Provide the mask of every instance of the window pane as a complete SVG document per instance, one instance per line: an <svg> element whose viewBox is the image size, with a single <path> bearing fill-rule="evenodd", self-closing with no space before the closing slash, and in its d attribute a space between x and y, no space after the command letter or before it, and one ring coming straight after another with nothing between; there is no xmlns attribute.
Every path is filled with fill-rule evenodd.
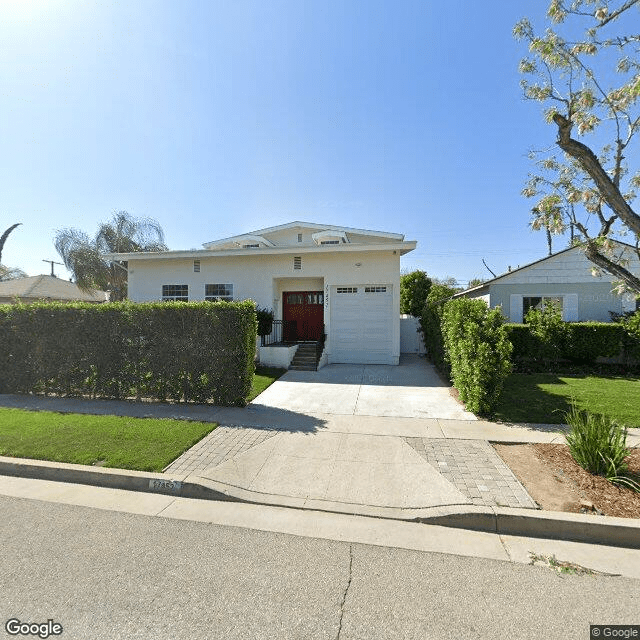
<svg viewBox="0 0 640 640"><path fill-rule="evenodd" d="M162 300L175 300L188 301L188 285L184 284L185 285L162 285Z"/></svg>
<svg viewBox="0 0 640 640"><path fill-rule="evenodd" d="M205 284L205 301L233 301L233 284Z"/></svg>

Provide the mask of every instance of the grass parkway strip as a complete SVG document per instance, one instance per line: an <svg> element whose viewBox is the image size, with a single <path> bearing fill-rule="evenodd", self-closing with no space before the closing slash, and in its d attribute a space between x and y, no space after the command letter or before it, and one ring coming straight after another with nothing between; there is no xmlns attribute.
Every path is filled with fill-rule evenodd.
<svg viewBox="0 0 640 640"><path fill-rule="evenodd" d="M161 471L171 462L213 430L218 425L210 423L161 419L82 415L0 408L0 455L12 457L26 458L145 471Z"/></svg>

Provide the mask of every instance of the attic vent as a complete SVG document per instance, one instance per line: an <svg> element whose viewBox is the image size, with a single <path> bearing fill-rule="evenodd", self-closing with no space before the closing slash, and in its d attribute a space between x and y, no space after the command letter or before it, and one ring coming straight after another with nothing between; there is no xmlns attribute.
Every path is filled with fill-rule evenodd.
<svg viewBox="0 0 640 640"><path fill-rule="evenodd" d="M294 270L300 270L302 269L302 265L301 258L300 256L295 256L293 260L293 266Z"/></svg>
<svg viewBox="0 0 640 640"><path fill-rule="evenodd" d="M193 269L196 273L200 272L200 268L201 264L200 265L200 260L194 260L193 263Z"/></svg>

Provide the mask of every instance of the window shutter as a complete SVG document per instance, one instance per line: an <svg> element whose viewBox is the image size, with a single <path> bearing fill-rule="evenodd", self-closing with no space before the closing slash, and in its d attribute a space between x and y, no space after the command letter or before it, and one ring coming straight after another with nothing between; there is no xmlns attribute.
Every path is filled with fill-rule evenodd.
<svg viewBox="0 0 640 640"><path fill-rule="evenodd" d="M514 323L523 323L523 296L518 294L510 294L510 321Z"/></svg>
<svg viewBox="0 0 640 640"><path fill-rule="evenodd" d="M579 314L578 305L578 294L568 294L563 297L563 320L570 322L573 321L573 322L578 321Z"/></svg>

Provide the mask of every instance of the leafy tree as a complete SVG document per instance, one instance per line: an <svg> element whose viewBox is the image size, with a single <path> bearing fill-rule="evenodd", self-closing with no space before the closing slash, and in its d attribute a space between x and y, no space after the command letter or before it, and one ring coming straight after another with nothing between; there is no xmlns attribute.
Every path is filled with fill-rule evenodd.
<svg viewBox="0 0 640 640"><path fill-rule="evenodd" d="M54 243L67 268L72 272L76 283L82 290L100 289L110 291L112 301L125 300L127 295L127 278L126 263L117 263L106 258L104 254L159 251L167 250L162 229L157 221L147 218L135 218L125 211L114 212L111 220L100 225L95 236L91 238L82 230L71 228L57 230Z"/></svg>
<svg viewBox="0 0 640 640"><path fill-rule="evenodd" d="M606 271L621 281L621 287L640 293L640 278L628 268L628 260L610 239L616 236L627 236L640 258L640 216L632 207L640 181L639 166L630 167L628 161L637 161L638 155L631 146L640 130L640 61L638 45L640 35L631 31L638 28L640 0L551 0L547 13L551 26L542 34L537 33L529 20L524 17L514 28L515 38L528 42L530 55L520 61L524 97L544 103L545 120L557 128L557 148L555 152L533 152L538 172L531 175L522 195L538 199L532 210L532 227L561 235L570 229L573 238L581 242L587 258L599 269ZM590 136L589 145L582 141Z"/></svg>
<svg viewBox="0 0 640 640"><path fill-rule="evenodd" d="M409 314L417 317L421 315L423 308L432 285L432 281L424 271L418 270L402 275L400 279L400 311L404 314Z"/></svg>
<svg viewBox="0 0 640 640"><path fill-rule="evenodd" d="M471 288L476 287L482 285L485 281L484 279L475 277L471 279L468 284L468 288Z"/></svg>
<svg viewBox="0 0 640 640"><path fill-rule="evenodd" d="M28 276L25 272L18 268L14 268L5 266L0 264L0 281L5 281L23 278Z"/></svg>

